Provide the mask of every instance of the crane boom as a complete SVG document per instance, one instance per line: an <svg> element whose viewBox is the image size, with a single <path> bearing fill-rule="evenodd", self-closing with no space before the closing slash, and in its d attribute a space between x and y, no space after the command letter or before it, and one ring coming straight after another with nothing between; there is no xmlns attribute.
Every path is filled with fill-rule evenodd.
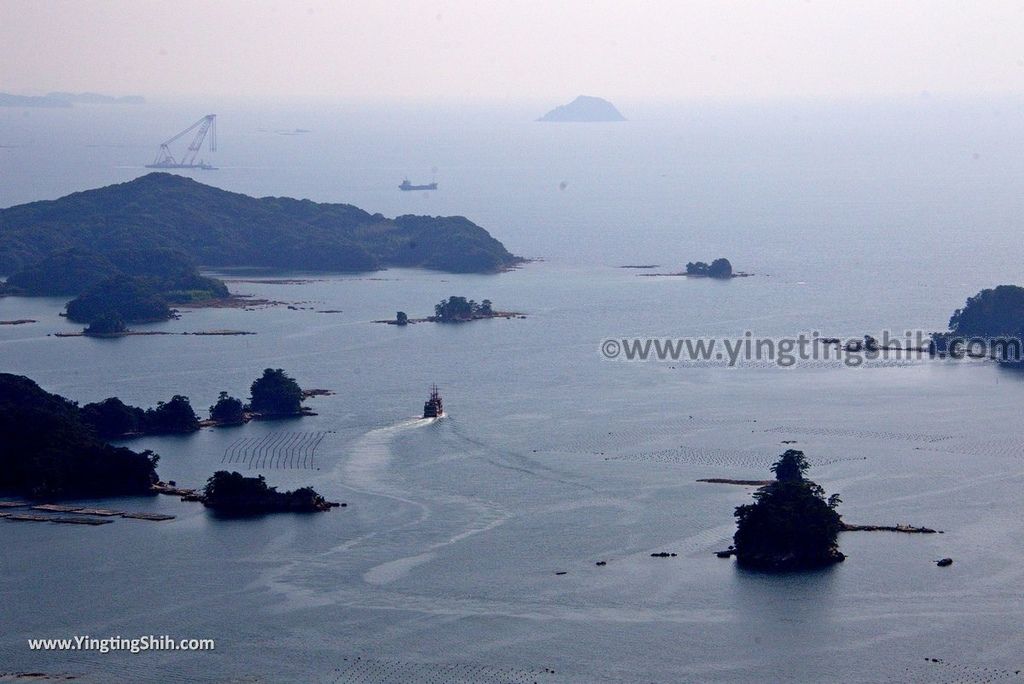
<svg viewBox="0 0 1024 684"><path fill-rule="evenodd" d="M208 134L210 138L209 148L211 152L216 150L216 114L210 114L201 118L187 128L178 133L161 144L157 157L147 168L188 168L211 169L216 168L201 160L197 163L196 158ZM179 161L173 156L170 150L170 145L195 130L195 133L191 142Z"/></svg>

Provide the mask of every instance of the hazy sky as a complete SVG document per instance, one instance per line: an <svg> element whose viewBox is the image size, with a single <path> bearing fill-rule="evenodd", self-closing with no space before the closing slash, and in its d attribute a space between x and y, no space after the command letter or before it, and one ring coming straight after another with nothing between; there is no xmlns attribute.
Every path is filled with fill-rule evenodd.
<svg viewBox="0 0 1024 684"><path fill-rule="evenodd" d="M628 98L711 99L881 95L899 93L1024 93L1024 2L976 0L970 2L849 0L828 3L817 0L741 2L531 1L322 1L118 0L0 0L0 90L26 93L62 89L144 94L358 98L567 98L581 93Z"/></svg>

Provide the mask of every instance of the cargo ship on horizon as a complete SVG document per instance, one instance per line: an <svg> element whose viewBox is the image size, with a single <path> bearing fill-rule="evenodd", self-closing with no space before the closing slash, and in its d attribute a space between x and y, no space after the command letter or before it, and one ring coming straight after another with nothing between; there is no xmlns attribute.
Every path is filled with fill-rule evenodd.
<svg viewBox="0 0 1024 684"><path fill-rule="evenodd" d="M402 183L398 186L400 190L405 191L428 190L435 190L439 187L435 181L428 184L414 185L408 179L404 179Z"/></svg>

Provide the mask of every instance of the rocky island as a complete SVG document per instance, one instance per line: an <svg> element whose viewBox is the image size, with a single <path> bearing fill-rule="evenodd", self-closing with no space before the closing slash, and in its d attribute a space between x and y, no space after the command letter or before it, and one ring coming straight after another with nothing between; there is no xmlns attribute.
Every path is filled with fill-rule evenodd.
<svg viewBox="0 0 1024 684"><path fill-rule="evenodd" d="M69 249L84 250L115 262L121 270L134 275L113 257L120 251L170 249L201 265L212 267L264 267L342 272L378 270L389 267L417 267L457 273L494 273L524 263L485 230L464 217L400 216L392 219L345 204L330 204L280 197L255 198L209 186L175 174L154 172L121 184L76 193L51 201L34 202L0 210L0 273L11 274L34 267L53 255ZM53 269L44 265L43 271L53 274Z"/></svg>
<svg viewBox="0 0 1024 684"><path fill-rule="evenodd" d="M575 98L572 102L556 107L537 120L543 122L612 122L627 121L624 117L612 103L604 99L597 97L581 95Z"/></svg>

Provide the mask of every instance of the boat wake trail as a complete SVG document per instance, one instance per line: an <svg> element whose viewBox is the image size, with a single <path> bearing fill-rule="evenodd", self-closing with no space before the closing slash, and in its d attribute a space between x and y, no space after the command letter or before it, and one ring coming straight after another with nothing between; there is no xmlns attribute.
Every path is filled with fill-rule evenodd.
<svg viewBox="0 0 1024 684"><path fill-rule="evenodd" d="M439 420L434 418L412 418L387 426L369 431L354 444L350 458L343 463L341 475L345 485L351 489L371 494L385 495L412 503L416 503L403 497L403 490L388 484L386 473L392 460L391 443L400 434L411 429L427 426Z"/></svg>
<svg viewBox="0 0 1024 684"><path fill-rule="evenodd" d="M366 494L385 497L416 508L420 512L416 518L401 525L348 542L345 547L364 543L372 537L385 544L394 539L405 540L399 550L403 555L372 567L363 574L364 580L372 584L385 584L400 578L413 568L434 558L438 550L494 528L511 517L505 510L490 502L419 485L411 487L404 482L401 473L402 464L396 464L391 446L394 440L406 431L431 425L445 418L417 418L402 421L393 425L369 431L355 443L350 456L340 469L339 478L347 488ZM440 514L436 523L429 519L436 513Z"/></svg>

